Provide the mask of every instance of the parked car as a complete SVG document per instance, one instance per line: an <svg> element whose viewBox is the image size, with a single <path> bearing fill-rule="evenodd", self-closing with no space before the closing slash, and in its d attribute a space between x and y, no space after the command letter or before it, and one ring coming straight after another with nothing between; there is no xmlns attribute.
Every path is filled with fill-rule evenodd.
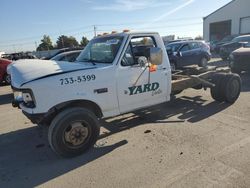
<svg viewBox="0 0 250 188"><path fill-rule="evenodd" d="M206 67L207 66L207 62L211 59L210 47L203 41L180 41L182 42L178 42L172 43L166 46L166 48L169 58L171 66L171 69L174 70L178 68L181 68L185 66L192 65L197 65L202 67Z"/></svg>
<svg viewBox="0 0 250 188"><path fill-rule="evenodd" d="M81 52L83 50L76 50L74 51L64 52L57 55L50 59L52 60L59 61L63 61L74 62Z"/></svg>
<svg viewBox="0 0 250 188"><path fill-rule="evenodd" d="M211 51L213 51L218 54L219 54L221 46L232 41L232 40L240 35L237 34L233 34L235 35L229 35L225 36L222 40L212 41L210 41L211 46L209 47L211 47Z"/></svg>
<svg viewBox="0 0 250 188"><path fill-rule="evenodd" d="M1 56L5 59L11 60L12 61L16 61L20 59L37 59L36 57L29 52L21 52L19 53L4 54Z"/></svg>
<svg viewBox="0 0 250 188"><path fill-rule="evenodd" d="M58 55L62 53L76 50L82 50L85 48L81 47L75 47L73 48L65 48L59 49L54 53L46 57L40 59L46 60L49 60Z"/></svg>
<svg viewBox="0 0 250 188"><path fill-rule="evenodd" d="M239 73L243 72L241 71L250 71L250 44L247 45L247 46L240 48L232 52L229 59L230 59L230 64L229 64L232 71L232 72L240 74Z"/></svg>
<svg viewBox="0 0 250 188"><path fill-rule="evenodd" d="M9 74L7 74L7 66L12 63L10 60L2 58L0 58L0 83L5 82L6 84L10 84L11 82L11 78Z"/></svg>
<svg viewBox="0 0 250 188"><path fill-rule="evenodd" d="M239 36L235 38L230 42L222 45L220 49L220 56L223 60L227 60L228 59L230 54L235 50L242 47L248 43L250 42L250 35L241 35L243 36Z"/></svg>

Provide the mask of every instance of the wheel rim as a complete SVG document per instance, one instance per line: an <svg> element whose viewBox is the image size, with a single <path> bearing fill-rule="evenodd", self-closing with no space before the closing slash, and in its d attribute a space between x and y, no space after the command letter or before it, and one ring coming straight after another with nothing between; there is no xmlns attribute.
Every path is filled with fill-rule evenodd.
<svg viewBox="0 0 250 188"><path fill-rule="evenodd" d="M89 124L87 122L83 121L76 121L78 122L73 122L67 126L67 127L64 132L64 140L66 145L71 148L78 148L82 146L88 138L90 134L89 128Z"/></svg>
<svg viewBox="0 0 250 188"><path fill-rule="evenodd" d="M233 80L231 83L229 89L231 90L229 90L231 95L229 95L233 98L237 97L237 96L239 92L240 86L238 81L237 80Z"/></svg>
<svg viewBox="0 0 250 188"><path fill-rule="evenodd" d="M11 77L8 73L8 75L6 75L6 81L9 85L11 82Z"/></svg>

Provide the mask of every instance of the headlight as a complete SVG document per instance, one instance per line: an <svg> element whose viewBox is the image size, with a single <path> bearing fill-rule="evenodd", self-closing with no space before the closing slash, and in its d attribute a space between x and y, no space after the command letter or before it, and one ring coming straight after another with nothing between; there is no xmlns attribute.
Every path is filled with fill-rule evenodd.
<svg viewBox="0 0 250 188"><path fill-rule="evenodd" d="M35 101L31 90L21 90L19 91L14 91L14 95L15 101L19 103L19 104L21 103L26 107L30 108L34 108L35 106Z"/></svg>

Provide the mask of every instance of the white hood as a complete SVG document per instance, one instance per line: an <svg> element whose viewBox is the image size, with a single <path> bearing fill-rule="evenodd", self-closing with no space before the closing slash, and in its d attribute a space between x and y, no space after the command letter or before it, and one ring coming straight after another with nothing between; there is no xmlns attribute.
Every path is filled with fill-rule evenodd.
<svg viewBox="0 0 250 188"><path fill-rule="evenodd" d="M26 60L19 60L14 63L12 63L9 72L11 72L12 84L15 87L19 87L24 84L30 81L43 77L51 75L74 71L77 70L83 70L87 69L96 68L92 64L80 63L58 62L50 60L36 60L38 59L33 60L29 60L25 59Z"/></svg>

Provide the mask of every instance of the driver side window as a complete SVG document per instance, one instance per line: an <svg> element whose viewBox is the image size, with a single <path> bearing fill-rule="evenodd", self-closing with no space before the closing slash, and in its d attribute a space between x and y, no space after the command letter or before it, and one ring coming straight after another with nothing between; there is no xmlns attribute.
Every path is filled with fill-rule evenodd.
<svg viewBox="0 0 250 188"><path fill-rule="evenodd" d="M188 44L185 44L180 50L180 52L184 52L190 50L190 48Z"/></svg>
<svg viewBox="0 0 250 188"><path fill-rule="evenodd" d="M156 47L156 44L154 38L151 36L145 36L143 37L133 37L131 40L122 60L122 66L131 66L137 64L138 64L138 58L142 56L146 57L147 59L149 56L149 48L154 47Z"/></svg>

